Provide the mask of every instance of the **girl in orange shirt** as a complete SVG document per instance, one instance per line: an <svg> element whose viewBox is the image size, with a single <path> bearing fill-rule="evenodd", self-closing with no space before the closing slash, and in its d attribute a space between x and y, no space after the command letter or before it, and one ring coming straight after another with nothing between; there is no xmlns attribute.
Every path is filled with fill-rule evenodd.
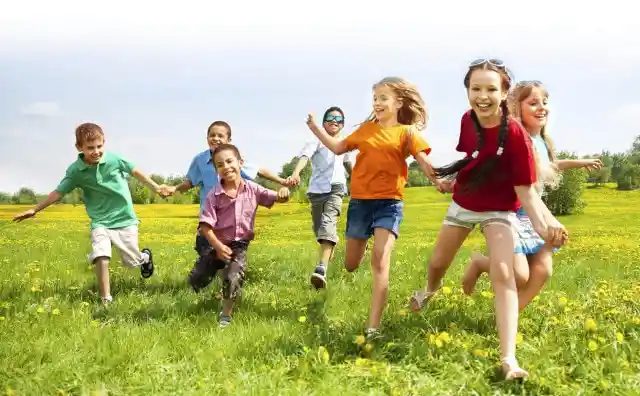
<svg viewBox="0 0 640 396"><path fill-rule="evenodd" d="M351 179L351 198L347 212L345 268L351 272L358 268L363 258L368 240L373 234L374 239L372 257L373 288L368 325L366 332L368 338L378 334L382 315L387 300L389 279L390 256L399 233L399 227L403 217L403 194L408 175L407 157L410 153L417 161L428 178L441 189L440 182L436 179L427 156L432 149L418 131L426 128L427 118L426 106L416 87L401 78L388 77L373 85L373 110L368 118L350 135L342 140L331 136L316 125L313 115L309 115L307 122L310 129L327 148L338 155L355 150L359 150Z"/></svg>

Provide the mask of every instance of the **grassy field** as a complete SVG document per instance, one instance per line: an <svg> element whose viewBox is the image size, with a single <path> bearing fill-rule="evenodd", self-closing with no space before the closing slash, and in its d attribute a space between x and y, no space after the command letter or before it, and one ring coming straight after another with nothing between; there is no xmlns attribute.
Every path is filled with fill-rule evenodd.
<svg viewBox="0 0 640 396"><path fill-rule="evenodd" d="M244 295L230 328L218 329L219 282L197 296L186 286L185 279L195 257L193 246L197 207L181 205L139 206L141 245L152 248L157 267L155 276L143 283L138 272L125 270L117 259L112 266L112 291L116 303L106 312L98 310L94 271L85 258L90 248L84 207L57 206L22 224L10 224L10 217L24 208L0 205L0 392L18 395L96 394L103 395L184 395L207 394L250 395L355 395L592 394L639 395L640 383L640 193L606 189L586 191L587 213L561 219L571 232L572 241L556 255L554 276L544 293L521 315L518 358L532 376L523 383L504 383L497 374L498 346L494 328L492 297L486 277L482 279L473 298L463 297L458 283L470 251L484 247L478 232L467 241L446 278L446 289L419 315L407 311L407 298L425 281L425 266L449 200L427 188L407 190L405 219L392 264L390 299L383 321L383 339L372 345L360 342L370 300L370 272L368 263L351 275L342 271L342 245L329 272L329 290L320 293L310 290L308 277L315 263L315 249L307 206L287 203L271 210L259 209L256 238L249 250L249 273ZM344 215L339 226L344 231Z"/></svg>

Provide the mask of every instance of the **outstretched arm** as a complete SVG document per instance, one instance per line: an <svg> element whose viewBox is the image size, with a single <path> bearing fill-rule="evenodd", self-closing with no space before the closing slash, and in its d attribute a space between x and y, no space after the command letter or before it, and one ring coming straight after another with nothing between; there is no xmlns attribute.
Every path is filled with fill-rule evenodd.
<svg viewBox="0 0 640 396"><path fill-rule="evenodd" d="M154 181L148 176L137 168L134 168L131 172L132 176L133 176L138 180L149 188L156 193L163 194L164 190Z"/></svg>
<svg viewBox="0 0 640 396"><path fill-rule="evenodd" d="M49 193L48 197L44 200L39 203L33 208L28 210L13 218L13 221L20 222L29 218L33 217L37 213L43 210L54 203L61 199L63 196L62 194L56 191L52 191L54 192Z"/></svg>
<svg viewBox="0 0 640 396"><path fill-rule="evenodd" d="M550 212L542 200L539 194L535 191L535 187L532 185L530 186L515 186L515 191L522 206L531 220L532 225L535 231L546 241L550 243L554 246L561 246L565 242L568 235L567 231Z"/></svg>
<svg viewBox="0 0 640 396"><path fill-rule="evenodd" d="M258 171L258 175L259 175L266 179L277 183L283 186L287 186L287 180L272 172L264 168L260 168Z"/></svg>
<svg viewBox="0 0 640 396"><path fill-rule="evenodd" d="M570 160L572 159L557 160L554 162L558 168L558 169L562 171L570 169L582 168L586 168L589 170L595 170L600 169L603 165L602 161L596 158L594 159L586 159Z"/></svg>
<svg viewBox="0 0 640 396"><path fill-rule="evenodd" d="M313 114L308 114L307 124L309 128L320 141L331 151L336 155L340 155L345 153L348 151L344 141L331 136L325 131L317 126Z"/></svg>
<svg viewBox="0 0 640 396"><path fill-rule="evenodd" d="M299 157L298 161L293 171L291 176L287 179L287 183L291 186L296 186L300 184L300 173L305 167L309 161L309 158L305 156L300 156L302 157Z"/></svg>

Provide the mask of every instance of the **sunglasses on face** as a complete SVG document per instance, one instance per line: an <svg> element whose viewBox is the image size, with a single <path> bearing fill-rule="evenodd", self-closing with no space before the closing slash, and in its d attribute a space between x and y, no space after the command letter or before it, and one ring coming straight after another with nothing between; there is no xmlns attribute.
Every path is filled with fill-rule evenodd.
<svg viewBox="0 0 640 396"><path fill-rule="evenodd" d="M343 124L344 122L344 117L339 115L327 115L329 116L325 117L324 122L334 122L339 124Z"/></svg>

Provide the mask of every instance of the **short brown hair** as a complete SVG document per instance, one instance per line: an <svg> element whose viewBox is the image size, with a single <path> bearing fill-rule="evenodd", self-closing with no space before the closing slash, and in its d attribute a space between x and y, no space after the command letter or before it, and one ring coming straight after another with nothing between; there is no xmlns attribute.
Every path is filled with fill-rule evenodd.
<svg viewBox="0 0 640 396"><path fill-rule="evenodd" d="M216 147L212 154L212 158L216 158L214 157L219 153L223 151L229 150L233 152L235 157L239 160L242 160L241 156L238 149L235 145L231 144L220 144L220 145Z"/></svg>
<svg viewBox="0 0 640 396"><path fill-rule="evenodd" d="M100 138L104 139L104 134L102 129L99 125L92 123L83 123L77 127L75 131L76 139L76 146L82 146L86 142Z"/></svg>
<svg viewBox="0 0 640 396"><path fill-rule="evenodd" d="M209 127L207 130L207 135L209 134L212 128L216 126L223 127L227 130L228 137L229 141L231 139L231 135L232 133L230 125L227 122L219 120L218 121L214 121Z"/></svg>

